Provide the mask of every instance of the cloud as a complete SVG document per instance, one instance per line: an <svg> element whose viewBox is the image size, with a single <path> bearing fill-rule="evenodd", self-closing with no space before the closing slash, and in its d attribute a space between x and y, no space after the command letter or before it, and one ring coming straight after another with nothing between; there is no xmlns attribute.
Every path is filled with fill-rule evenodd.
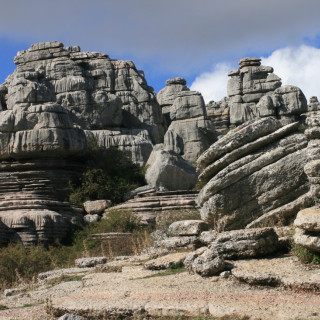
<svg viewBox="0 0 320 320"><path fill-rule="evenodd" d="M215 61L237 59L251 52L261 55L284 46L301 44L305 37L313 38L320 32L319 23L320 0L308 0L308 4L300 0L261 0L257 1L247 0L173 0L152 1L148 0L59 0L52 1L34 0L7 0L1 2L0 21L0 36L12 38L18 41L34 42L56 40L61 41L68 45L80 45L83 50L102 51L114 58L125 58L132 59L141 67L153 68L159 72L175 72L179 75L186 76L191 73L195 74L204 71Z"/></svg>
<svg viewBox="0 0 320 320"><path fill-rule="evenodd" d="M309 46L303 45L298 47L287 47L276 50L266 57L262 57L262 64L273 67L274 69L274 73L280 77L283 85L293 85L301 88L308 100L312 96L317 95L320 101L320 49ZM212 72L206 72L197 77L190 87L193 90L201 92L207 104L211 100L218 101L222 98L227 95L227 90L228 72L233 69L230 63L222 63L215 65Z"/></svg>
<svg viewBox="0 0 320 320"><path fill-rule="evenodd" d="M203 96L206 103L212 100L219 101L223 97L227 95L227 89L228 73L232 68L231 63L220 63L222 64L217 64L212 72L206 72L197 77L191 85L189 89L201 92Z"/></svg>
<svg viewBox="0 0 320 320"><path fill-rule="evenodd" d="M311 96L316 95L320 100L320 49L309 46L303 45L298 47L288 47L279 49L273 52L270 56L262 58L262 64L272 66L274 69L274 73L278 75L282 80L283 85L289 84L301 88L308 100Z"/></svg>

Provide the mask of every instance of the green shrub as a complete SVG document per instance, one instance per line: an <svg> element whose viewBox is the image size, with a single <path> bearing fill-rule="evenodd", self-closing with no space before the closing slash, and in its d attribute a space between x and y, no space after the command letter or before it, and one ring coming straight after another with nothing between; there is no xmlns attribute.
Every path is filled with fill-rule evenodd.
<svg viewBox="0 0 320 320"><path fill-rule="evenodd" d="M109 199L114 203L122 202L124 194L136 188L145 184L144 176L146 168L142 168L132 163L127 153L116 148L110 148L106 150L100 150L94 139L88 139L88 149L87 164L86 168L82 174L80 180L70 182L71 191L72 191L69 197L69 201L74 203L81 204L88 200Z"/></svg>
<svg viewBox="0 0 320 320"><path fill-rule="evenodd" d="M306 263L314 264L316 265L320 264L320 253L315 252L308 249L299 245L294 243L292 247L292 253L298 257L301 262Z"/></svg>

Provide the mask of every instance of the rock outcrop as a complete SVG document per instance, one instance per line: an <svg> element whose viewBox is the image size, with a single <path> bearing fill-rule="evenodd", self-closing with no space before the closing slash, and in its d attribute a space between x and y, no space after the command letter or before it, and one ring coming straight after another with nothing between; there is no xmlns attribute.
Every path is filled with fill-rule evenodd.
<svg viewBox="0 0 320 320"><path fill-rule="evenodd" d="M228 230L264 226L285 225L292 221L299 210L309 206L313 201L309 193L309 183L303 168L307 161L306 149L308 142L307 137L298 130L299 126L298 122L282 126L280 121L272 117L268 117L244 124L231 131L215 143L199 157L197 162L200 182L204 185L199 194L198 202L201 207L201 217L210 222L219 230Z"/></svg>
<svg viewBox="0 0 320 320"><path fill-rule="evenodd" d="M162 142L164 135L163 117L153 89L147 85L143 73L139 72L131 61L120 61L111 59L105 54L94 52L81 52L78 46L65 48L61 42L45 42L32 45L29 49L18 53L14 60L17 68L0 87L0 178L0 226L1 230L0 243L3 245L11 241L21 240L25 244L54 241L65 236L72 222L83 219L77 215L82 210L64 202L68 195L68 183L79 175L83 166L83 156L87 151L87 140L94 139L102 149L116 146L131 153L132 160L141 165L145 164L153 148L153 144Z"/></svg>
<svg viewBox="0 0 320 320"><path fill-rule="evenodd" d="M307 111L307 102L305 96L299 88L292 86L281 86L281 79L273 73L273 68L268 66L262 66L259 58L244 58L239 61L239 69L229 73L230 78L227 89L229 99L228 103L230 108L230 125L238 125L259 117L277 116L283 124L285 124L299 120L299 115Z"/></svg>
<svg viewBox="0 0 320 320"><path fill-rule="evenodd" d="M217 135L222 135L227 133L229 129L230 124L229 117L229 98L226 97L222 99L219 102L211 101L206 105L206 110L208 118L213 122L215 131Z"/></svg>

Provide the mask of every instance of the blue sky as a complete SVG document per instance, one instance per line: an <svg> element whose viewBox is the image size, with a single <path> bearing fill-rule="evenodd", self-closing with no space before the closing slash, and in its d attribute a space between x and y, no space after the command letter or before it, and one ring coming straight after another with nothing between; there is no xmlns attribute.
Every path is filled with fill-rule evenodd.
<svg viewBox="0 0 320 320"><path fill-rule="evenodd" d="M320 25L319 20L320 0L54 0L1 0L0 25L0 79L1 83L15 68L12 60L17 51L26 49L34 42L58 40L67 45L79 45L83 51L98 51L107 53L111 58L133 60L137 67L145 71L147 81L157 92L165 86L165 80L171 77L181 76L186 78L190 87L203 93L206 100L222 98L226 93L227 72L237 67L237 61L246 56L264 57L263 61L271 64L284 83L295 82L290 84L300 86L307 95L320 95L317 85L320 81L320 75L317 71L320 66Z"/></svg>

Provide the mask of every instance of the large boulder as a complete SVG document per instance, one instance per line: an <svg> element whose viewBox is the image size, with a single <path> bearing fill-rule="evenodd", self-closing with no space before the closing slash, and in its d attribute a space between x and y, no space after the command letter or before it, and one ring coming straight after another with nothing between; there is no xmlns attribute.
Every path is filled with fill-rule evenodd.
<svg viewBox="0 0 320 320"><path fill-rule="evenodd" d="M180 156L173 151L169 151L163 150L161 146L155 148L151 154L149 159L147 163L148 168L145 176L147 183L158 190L191 190L195 185L197 181L197 174L195 170L195 167L190 164Z"/></svg>
<svg viewBox="0 0 320 320"><path fill-rule="evenodd" d="M262 226L285 225L290 223L298 211L309 205L313 201L308 193L309 189L309 182L303 168L307 161L306 149L308 142L307 137L298 130L300 123L293 123L282 127L280 121L272 117L268 117L245 124L231 131L215 143L199 157L197 164L200 182L204 185L198 196L198 202L201 207L201 214L202 218L212 223L219 230L228 230Z"/></svg>

